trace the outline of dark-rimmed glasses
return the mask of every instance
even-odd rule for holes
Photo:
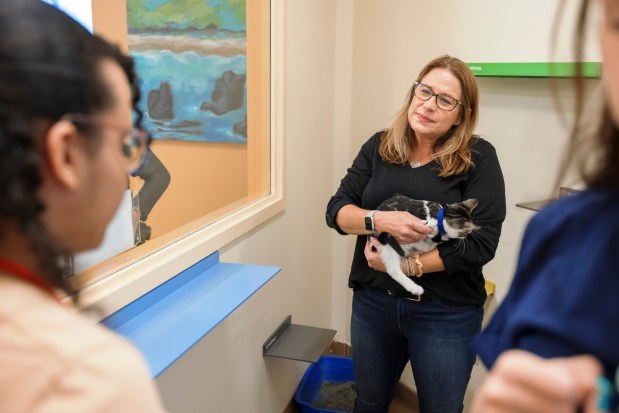
[[[102,121],[90,115],[78,113],[70,113],[61,118],[72,123],[103,128],[109,128],[123,134],[122,151],[124,157],[127,165],[127,171],[131,174],[137,173],[145,161],[148,157],[149,149],[152,139],[151,135],[146,131],[137,128],[133,128],[129,130],[117,125]]]
[[[458,104],[462,105],[462,102],[455,98],[451,96],[444,94],[438,94],[434,93],[432,89],[428,86],[416,80],[413,88],[414,96],[424,101],[428,101],[435,96],[436,98],[436,103],[438,108],[445,111],[452,111]]]

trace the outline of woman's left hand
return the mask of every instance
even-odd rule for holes
[[[377,271],[386,272],[386,268],[380,257],[380,251],[381,245],[375,237],[366,237],[368,238],[364,249],[364,253],[369,267]]]
[[[602,372],[602,367],[599,361],[591,356],[584,355],[553,359],[545,359],[522,350],[508,350],[499,357],[484,383],[475,394],[471,411],[478,413],[524,413],[528,412],[563,413],[577,412],[590,413],[599,412],[597,405],[599,395],[596,389],[596,381]]]

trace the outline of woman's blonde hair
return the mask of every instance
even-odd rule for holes
[[[461,174],[473,166],[470,144],[478,120],[478,90],[475,78],[469,67],[459,59],[448,55],[444,55],[431,60],[419,73],[417,80],[421,79],[434,69],[448,69],[459,81],[462,88],[461,107],[453,110],[460,110],[460,123],[454,126],[442,137],[436,143],[433,157],[440,166],[439,176],[444,177]],[[405,103],[395,117],[390,127],[383,132],[379,148],[380,157],[387,162],[395,164],[403,164],[407,162],[411,151],[415,149],[417,143],[412,129],[408,120],[408,110],[414,96],[414,86],[412,86],[408,93]]]
[[[576,19],[576,34],[574,38],[574,52],[575,70],[573,77],[575,90],[574,109],[574,118],[571,128],[570,137],[559,171],[556,181],[558,187],[566,177],[570,167],[575,166],[586,186],[601,188],[609,188],[619,184],[619,128],[613,119],[612,112],[606,96],[601,96],[602,102],[602,107],[598,117],[592,116],[586,112],[585,79],[583,66],[585,46],[585,40],[589,19],[590,7],[593,2],[589,0],[581,0]],[[560,20],[563,16],[566,0],[561,0],[554,31],[556,38]],[[588,131],[592,117],[597,123],[597,129],[592,133]]]

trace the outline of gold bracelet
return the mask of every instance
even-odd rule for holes
[[[415,275],[420,278],[423,274],[423,265],[420,260],[419,258],[419,254],[417,253],[412,257],[417,267],[417,271]]]
[[[409,277],[412,276],[416,276],[416,275],[413,263],[412,257],[409,256],[407,259],[407,265],[409,269]]]
[[[410,278],[412,272],[412,268],[410,262],[404,256],[403,260],[405,260],[406,264],[407,272],[407,274]]]

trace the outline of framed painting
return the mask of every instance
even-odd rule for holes
[[[245,0],[177,0],[172,2],[165,0],[127,0],[128,45],[130,54],[134,57],[140,78],[142,92],[141,109],[144,114],[142,122],[155,138],[204,142],[247,143],[247,33]]]
[[[130,176],[131,207],[139,206],[139,225],[148,224],[148,238],[141,229],[135,247],[96,264],[97,258],[79,263],[76,278],[85,287],[84,302],[88,304],[110,299],[114,304],[119,300],[113,291],[123,291],[121,295],[125,297],[125,276],[136,281],[136,291],[132,286],[130,296],[137,297],[192,263],[194,258],[206,256],[283,209],[282,158],[283,114],[283,1],[275,8],[272,1],[246,0],[241,4],[230,0],[215,2],[198,0],[182,2],[187,6],[204,4],[220,12],[221,17],[215,18],[206,26],[195,29],[196,23],[181,27],[161,25],[161,33],[150,32],[151,39],[164,38],[161,45],[148,46],[160,51],[170,47],[170,41],[179,40],[183,47],[174,49],[177,59],[182,60],[211,50],[211,65],[184,80],[187,90],[197,89],[198,84],[206,84],[191,106],[197,118],[182,119],[176,116],[178,105],[174,105],[174,118],[158,120],[159,126],[150,130],[158,137],[151,146],[152,153],[165,166],[171,178],[166,189],[154,203],[143,196],[142,191],[152,179],[141,176]],[[93,31],[119,46],[123,51],[135,54],[129,43],[129,15],[131,0],[58,0],[70,2],[84,1],[91,4]],[[181,135],[184,119],[200,123],[200,129],[209,132],[210,138],[218,131],[225,135],[218,123],[207,118],[216,112],[222,117],[240,112],[239,120],[247,116],[247,137],[224,136],[215,141],[186,133],[182,136],[173,136],[168,129]],[[228,69],[240,74],[240,69],[225,65],[238,60],[245,62],[245,83],[243,87],[243,109],[233,109],[218,96],[217,82]],[[236,37],[235,42],[221,40],[217,49],[209,39],[187,41],[187,37],[210,34],[222,31],[221,37]],[[144,13],[162,6],[164,2],[143,1]],[[141,105],[147,112],[149,91],[142,85]],[[165,257],[166,264],[152,267],[153,257]],[[173,72],[170,81],[170,87],[173,91],[179,72]],[[203,83],[206,71],[214,72],[210,83]],[[110,239],[119,240],[112,227]],[[161,11],[171,15],[176,15],[170,8]],[[139,79],[147,76],[137,69]],[[162,174],[154,174],[154,181],[158,181]],[[146,29],[140,28],[141,34],[146,37]],[[146,112],[143,116],[147,122],[150,115]],[[148,212],[148,217],[141,217],[144,210]],[[242,22],[232,27],[231,21]],[[215,27],[225,25],[227,30]]]

